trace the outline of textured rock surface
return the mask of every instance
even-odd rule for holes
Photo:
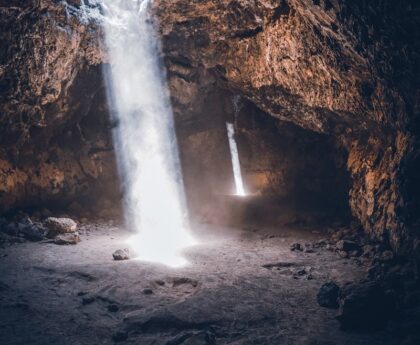
[[[163,1],[155,1],[159,20],[174,99],[180,100],[200,94],[194,84],[200,81],[198,76],[208,74],[223,87],[246,97],[267,113],[279,119],[292,122],[310,130],[331,135],[348,153],[347,167],[352,179],[349,203],[354,215],[372,236],[390,242],[396,251],[413,244],[412,236],[417,236],[415,228],[419,186],[415,171],[419,164],[417,156],[419,78],[417,69],[419,52],[417,27],[420,19],[418,5],[413,0],[398,4],[392,1],[362,1],[256,0],[188,1],[178,0],[171,2],[170,11]]]
[[[206,156],[201,146],[208,141],[223,143],[222,127],[228,113],[240,125],[235,109],[236,101],[228,95],[244,97],[264,113],[299,126],[306,130],[329,136],[337,150],[339,160],[346,159],[351,182],[349,203],[353,214],[369,234],[391,244],[396,251],[412,247],[416,236],[420,188],[418,177],[418,120],[419,110],[418,41],[419,9],[416,1],[409,0],[399,3],[394,1],[276,0],[175,0],[171,1],[155,0],[155,12],[162,39],[162,44],[185,164],[192,144]],[[90,195],[101,186],[101,192],[117,187],[108,119],[100,68],[106,61],[101,44],[102,32],[94,22],[86,21],[78,1],[39,0],[22,5],[20,1],[0,2],[2,47],[1,61],[0,140],[0,204],[3,210],[54,201],[69,202],[73,198]],[[208,152],[225,155],[225,150],[215,146]],[[222,167],[219,176],[228,176],[228,170]],[[249,140],[257,145],[258,135]]]
[[[83,21],[82,12],[63,1],[40,1],[23,2],[17,1],[0,2],[0,26],[1,46],[0,71],[0,213],[12,208],[37,206],[50,203],[54,206],[65,206],[71,199],[86,196],[101,185],[101,189],[109,185],[108,181],[115,181],[114,161],[108,128],[108,117],[100,65],[103,59],[100,47],[101,34],[97,27],[92,27]]]
[[[60,245],[75,245],[81,241],[80,237],[77,231],[73,233],[66,233],[57,235],[54,239],[54,243]]]
[[[58,234],[71,233],[73,233],[77,231],[77,223],[71,219],[69,218],[60,218],[50,217],[45,220],[44,225],[48,228],[49,232],[49,235],[54,236]]]

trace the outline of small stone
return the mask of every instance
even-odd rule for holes
[[[292,245],[291,243],[290,250],[293,251],[302,251],[303,249],[301,244],[299,243],[293,243]]]
[[[81,241],[81,240],[79,235],[77,231],[76,233],[67,233],[58,235],[54,240],[54,243],[58,245],[75,245]]]
[[[302,268],[303,269],[298,269],[294,271],[294,276],[297,277],[301,277],[307,274],[308,272],[307,273],[306,269]]]
[[[164,286],[165,285],[165,281],[161,280],[155,280],[155,283],[160,286]]]
[[[309,243],[306,243],[304,246],[304,252],[307,253],[314,253],[313,245]]]
[[[129,254],[129,250],[127,249],[121,250],[123,249],[117,249],[112,255],[114,260],[116,261],[129,260],[130,258]]]
[[[143,291],[144,294],[146,295],[150,295],[154,293],[152,289],[150,288],[145,288]]]
[[[109,312],[113,312],[113,313],[118,311],[119,309],[119,307],[115,304],[109,304],[107,308]]]
[[[60,234],[71,233],[73,233],[77,231],[77,223],[71,219],[69,218],[60,218],[50,217],[46,219],[44,223],[45,227],[49,230],[48,236],[53,237]]]
[[[338,300],[340,292],[340,289],[338,285],[333,282],[328,282],[324,284],[323,284],[320,289],[317,295],[317,300],[319,305],[322,307],[333,309],[337,309],[339,306]]]
[[[356,242],[348,240],[341,240],[337,242],[336,247],[338,251],[342,251],[349,252],[356,250],[359,250],[359,246]]]

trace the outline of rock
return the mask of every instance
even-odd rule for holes
[[[302,251],[303,249],[302,245],[299,243],[294,243],[290,245],[290,250],[293,251]]]
[[[309,243],[305,243],[304,248],[304,252],[307,253],[314,253],[315,251],[314,252],[314,247],[313,245]]]
[[[340,300],[340,308],[338,316],[336,317],[340,324],[342,330],[365,331],[371,331],[383,329],[387,324],[394,312],[396,303],[394,294],[386,293],[381,285],[375,282],[361,282],[363,283],[348,285],[342,292],[342,296]]]
[[[37,241],[41,241],[46,238],[47,232],[48,234],[48,229],[44,227],[40,224],[30,224],[32,225],[27,225],[20,228],[20,233],[24,234],[24,238],[30,241],[36,242]]]
[[[74,245],[80,242],[81,240],[79,235],[78,232],[74,232],[76,233],[70,233],[60,234],[55,237],[54,242],[55,244],[62,245]]]
[[[361,249],[360,248],[358,244],[356,242],[348,240],[339,240],[336,245],[336,249],[339,251],[349,252],[353,251]]]
[[[295,279],[299,279],[299,278],[304,276],[308,274],[308,273],[307,269],[303,268],[299,268],[301,269],[295,269],[293,272],[293,278]]]
[[[2,232],[0,232],[0,243],[6,244],[17,243],[24,243],[25,241],[25,239],[21,237],[12,236]]]
[[[45,227],[49,230],[48,235],[49,237],[53,237],[60,234],[71,233],[73,233],[77,231],[77,223],[71,219],[69,218],[60,218],[50,217],[46,219],[44,223]]]
[[[333,309],[337,309],[339,306],[339,301],[340,289],[338,285],[333,282],[328,282],[324,284],[323,284],[320,289],[317,295],[317,300],[319,305],[322,307]]]
[[[112,255],[114,260],[116,261],[129,260],[130,258],[129,251],[126,247],[126,249],[119,249],[115,251]]]
[[[148,295],[150,295],[154,293],[152,289],[150,288],[147,288],[143,289],[143,294]]]

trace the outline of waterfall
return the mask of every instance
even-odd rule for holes
[[[234,127],[232,123],[226,123],[230,150],[232,162],[234,177],[236,189],[236,194],[239,196],[245,196],[246,194],[244,189],[242,177],[240,164],[238,151],[236,142],[235,137]]]
[[[101,4],[104,17],[105,36],[111,65],[107,77],[110,102],[116,110],[114,115],[117,126],[114,130],[114,141],[119,169],[124,191],[126,220],[129,227],[135,231],[136,235],[132,237],[130,243],[140,259],[162,263],[172,266],[182,265],[185,261],[180,255],[182,249],[193,243],[189,229],[183,182],[172,110],[170,103],[165,74],[159,60],[159,39],[149,16],[150,0],[102,0]]]

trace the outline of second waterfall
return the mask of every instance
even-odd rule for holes
[[[162,263],[172,266],[182,265],[185,261],[180,255],[181,250],[193,242],[189,230],[183,182],[173,118],[163,67],[159,63],[158,37],[150,20],[151,0],[102,0],[102,6],[105,18],[104,26],[111,67],[107,76],[110,102],[115,109],[115,122],[114,139],[118,164],[125,194],[126,223],[137,233],[130,242],[140,259]]]

